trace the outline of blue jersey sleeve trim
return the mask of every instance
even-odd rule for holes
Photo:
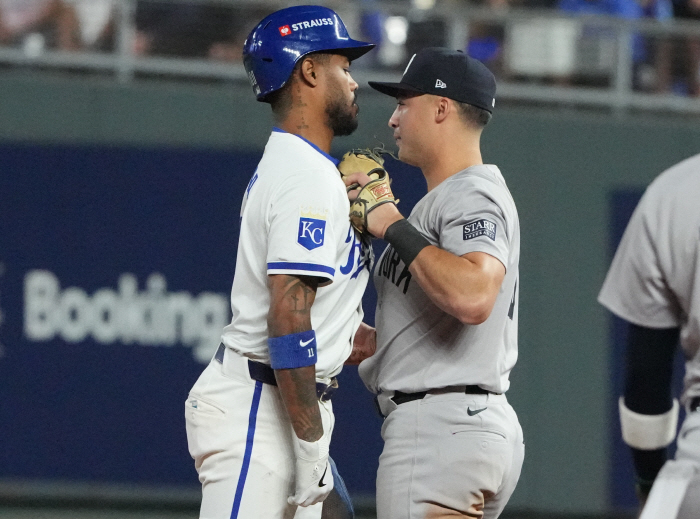
[[[336,166],[338,165],[340,161],[331,156],[322,150],[317,146],[313,143],[302,137],[296,134],[290,134],[295,136],[304,141],[329,160]],[[273,127],[272,131],[278,133],[289,133],[277,127]]]
[[[333,277],[335,273],[335,269],[324,265],[314,264],[298,263],[276,262],[266,264],[268,270],[299,270],[313,272],[320,272],[328,274]]]

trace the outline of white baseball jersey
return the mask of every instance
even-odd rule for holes
[[[236,267],[231,296],[233,318],[231,324],[224,328],[222,340],[227,347],[253,360],[269,364],[267,317],[270,303],[266,277],[272,274],[290,274],[322,277],[329,283],[319,287],[311,311],[311,324],[316,333],[318,352],[316,371],[318,380],[325,380],[339,373],[352,348],[352,339],[363,317],[361,301],[369,276],[372,248],[364,247],[349,223],[349,203],[344,185],[336,167],[337,161],[303,138],[275,128],[270,137],[259,165],[248,185],[241,209],[241,224]]]
[[[517,358],[518,289],[517,283],[520,248],[520,229],[516,207],[499,169],[492,165],[476,165],[449,177],[418,202],[408,219],[433,245],[459,256],[472,252],[484,252],[498,259],[506,267],[506,274],[490,317],[481,325],[466,325],[437,307],[419,286],[391,246],[387,247],[375,269],[374,279],[378,294],[376,321],[377,331],[377,352],[360,365],[360,376],[372,392],[394,390],[414,392],[456,385],[478,385],[493,392],[504,393],[509,387],[509,374]]]
[[[598,298],[599,302],[620,317],[631,323],[650,328],[681,328],[680,341],[686,357],[685,387],[681,401],[686,404],[691,397],[700,396],[700,155],[696,155],[674,166],[662,174],[649,186],[634,212],[626,229]]]

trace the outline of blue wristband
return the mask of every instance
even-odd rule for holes
[[[291,369],[309,366],[315,364],[317,359],[317,349],[315,331],[311,330],[274,338],[268,338],[268,344],[271,366],[274,369]]]

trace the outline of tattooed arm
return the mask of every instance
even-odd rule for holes
[[[314,301],[319,281],[316,277],[287,275],[268,275],[268,287],[270,294],[270,309],[268,315],[269,337],[277,337],[312,330],[310,315],[311,307]],[[297,437],[308,442],[317,441],[324,433],[316,393],[315,365],[299,368],[274,370],[280,393]]]

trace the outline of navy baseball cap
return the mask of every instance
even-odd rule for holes
[[[369,81],[369,86],[380,92],[395,97],[404,92],[442,96],[483,109],[491,113],[495,105],[496,82],[493,74],[483,63],[462,52],[439,47],[423,48],[411,58],[399,83]]]

